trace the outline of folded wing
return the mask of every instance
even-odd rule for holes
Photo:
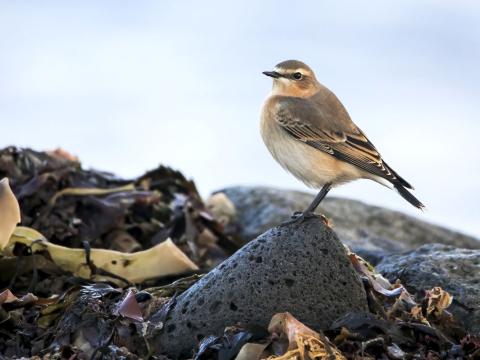
[[[389,181],[394,185],[400,185],[412,190],[412,186],[387,165],[375,147],[358,127],[349,119],[338,118],[339,113],[327,108],[323,109],[312,102],[296,98],[284,98],[277,104],[276,121],[285,131],[297,140],[324,152],[328,153],[338,159],[349,163],[369,173],[376,175]]]

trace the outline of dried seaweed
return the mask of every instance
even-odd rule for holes
[[[222,225],[211,216],[200,198],[194,183],[175,170],[161,166],[135,179],[121,179],[105,172],[83,169],[78,159],[61,150],[48,153],[10,147],[0,151],[0,179],[6,177],[11,183],[12,195],[6,179],[2,183],[3,205],[13,209],[9,218],[3,217],[5,233],[2,240],[6,247],[0,257],[0,289],[5,289],[0,295],[0,323],[0,354],[9,357],[44,356],[106,358],[149,356],[150,351],[146,335],[149,322],[144,320],[169,301],[173,288],[177,294],[196,280],[192,278],[168,285],[179,278],[178,273],[207,270],[227,256],[234,249],[224,250],[218,243],[228,243],[222,232]],[[129,286],[136,281],[139,288],[150,287],[154,296],[149,291],[123,290],[115,286]],[[20,204],[21,214],[21,227],[14,228],[19,219],[11,205],[16,205],[15,196]],[[180,270],[171,261],[183,257],[181,261],[188,265]],[[168,251],[161,253],[155,250],[166,247]],[[169,249],[181,249],[174,254]]]

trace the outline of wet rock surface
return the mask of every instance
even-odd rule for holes
[[[476,238],[428,223],[398,212],[379,207],[368,205],[358,201],[338,198],[328,196],[321,204],[317,212],[323,214],[333,221],[334,229],[342,242],[349,246],[360,255],[364,256],[374,263],[378,262],[383,256],[415,249],[420,246],[427,243],[440,243],[459,247],[476,249],[480,248],[480,241]],[[228,231],[234,234],[238,234],[239,241],[247,242],[272,227],[289,218],[293,212],[305,209],[313,198],[312,194],[296,191],[283,190],[266,187],[254,187],[238,186],[221,190],[235,206],[236,214],[234,221],[229,224]]]
[[[315,329],[325,329],[336,319],[349,312],[366,311],[367,305],[365,293],[360,280],[354,271],[343,246],[334,233],[319,218],[312,218],[303,223],[273,228],[249,243],[214,269],[184,293],[179,296],[164,325],[163,331],[158,334],[155,340],[157,351],[173,355],[189,355],[191,350],[203,336],[210,334],[221,334],[225,326],[240,323],[265,327],[274,313],[288,311],[301,321]]]
[[[454,301],[449,309],[465,328],[475,334],[480,334],[480,250],[461,249],[439,244],[428,244],[405,254],[388,256],[375,268],[392,282],[398,279],[413,293],[439,286],[453,295]]]

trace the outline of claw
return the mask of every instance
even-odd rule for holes
[[[320,217],[320,218],[327,227],[332,228],[333,224],[332,220],[327,218],[326,216],[322,214],[318,215],[312,212],[307,212],[295,211],[292,216],[291,219],[281,223],[280,226],[281,227],[293,224],[300,224],[307,220],[308,219],[314,217]]]
[[[317,215],[312,212],[301,212],[297,211],[292,215],[291,219],[284,222],[280,224],[281,227],[293,224],[300,224],[304,222],[306,220],[313,217],[317,217],[319,215]]]

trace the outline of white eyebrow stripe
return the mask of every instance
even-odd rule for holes
[[[311,75],[311,72],[305,69],[301,68],[298,68],[291,72],[292,73],[299,72],[303,75]],[[283,75],[291,73],[282,68],[278,67],[276,67],[272,70],[279,73]]]

